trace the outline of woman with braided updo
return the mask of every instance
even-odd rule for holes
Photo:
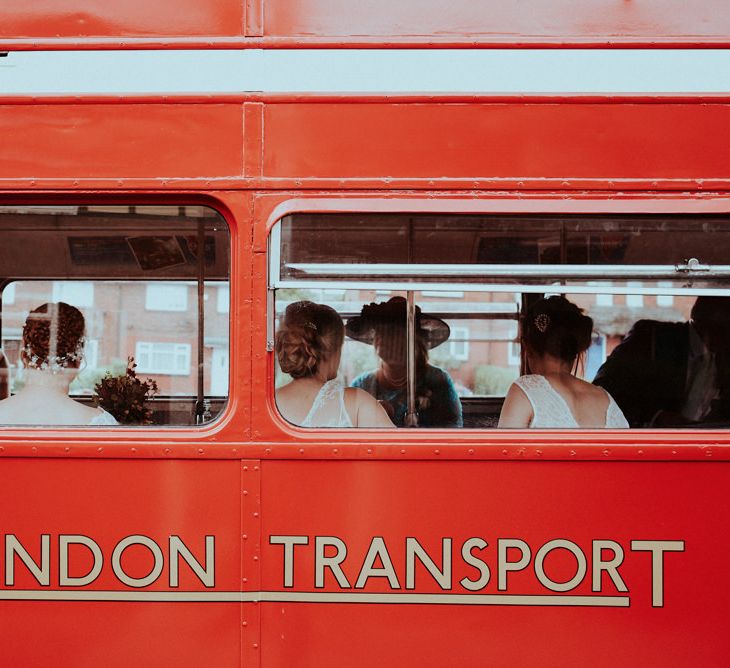
[[[519,428],[627,428],[628,424],[623,414],[611,396],[604,390],[575,376],[579,360],[591,344],[593,321],[577,306],[561,295],[537,301],[529,310],[521,325],[521,342],[526,354],[529,375],[520,377],[509,389],[500,416],[499,427]]]
[[[24,324],[20,357],[24,370],[24,386],[18,393],[0,402],[0,424],[76,425],[116,425],[116,421],[111,415],[102,409],[85,406],[69,397],[69,386],[78,374],[83,357],[85,326],[84,317],[78,309],[63,302],[44,304],[31,311]]]
[[[276,400],[279,410],[285,419],[294,424],[305,427],[394,427],[383,408],[365,391],[354,388],[346,388],[337,377],[344,337],[344,325],[336,311],[328,306],[300,300],[287,306],[283,320],[276,337],[276,353],[281,370],[291,376],[293,380],[276,391]]]

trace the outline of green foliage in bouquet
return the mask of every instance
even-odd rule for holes
[[[95,403],[110,413],[121,424],[137,424],[146,425],[152,423],[152,410],[146,407],[146,402],[152,399],[158,392],[158,385],[153,379],[140,380],[136,374],[136,364],[133,357],[128,357],[125,374],[113,375],[109,371],[95,386]]]

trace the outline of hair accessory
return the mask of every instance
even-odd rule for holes
[[[548,314],[544,313],[539,313],[534,319],[534,325],[541,333],[545,333],[550,323],[550,318]]]
[[[305,327],[313,329],[315,331],[317,331],[317,325],[310,321],[308,321],[304,323],[304,325]]]

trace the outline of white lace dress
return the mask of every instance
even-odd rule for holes
[[[109,413],[103,409],[99,407],[99,413],[92,418],[88,423],[89,426],[110,426],[119,424],[117,420]]]
[[[529,428],[579,428],[580,426],[574,417],[566,401],[552,386],[544,376],[534,374],[523,376],[517,379],[515,383],[525,394],[530,402],[533,412],[533,417]],[[606,392],[609,400],[605,420],[604,428],[629,428],[628,422],[611,395]]]
[[[334,379],[324,383],[315,398],[309,412],[302,422],[300,426],[305,427],[354,427],[346,409],[344,401],[344,383],[339,379]]]

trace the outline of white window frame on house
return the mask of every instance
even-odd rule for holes
[[[152,311],[163,311],[184,312],[188,310],[188,285],[186,284],[167,282],[152,282],[146,284],[145,297],[145,309]]]
[[[99,351],[99,343],[98,339],[86,339],[84,346],[84,359],[86,368],[95,369],[98,367]]]
[[[522,362],[521,353],[521,346],[520,342],[516,340],[511,340],[513,341],[508,341],[508,365],[520,367]]]
[[[672,307],[674,304],[674,297],[671,295],[657,295],[656,302],[658,307]],[[656,284],[660,287],[665,287],[669,288],[673,287],[673,283],[666,281],[661,281]]]
[[[227,285],[217,287],[216,296],[216,307],[218,313],[229,313],[230,309],[230,287]]]
[[[626,294],[626,305],[631,308],[642,308],[644,305],[644,298],[643,294]],[[642,285],[640,282],[631,281],[627,282],[627,287],[637,287],[641,289]]]
[[[191,371],[191,345],[187,343],[160,342],[137,341],[135,349],[135,359],[138,373],[143,373],[163,375],[189,375]],[[172,363],[168,365],[155,363],[155,356],[163,355],[170,356]]]
[[[452,291],[446,290],[440,291],[422,290],[421,293],[422,297],[450,298],[461,299],[465,296],[463,291]]]
[[[612,306],[614,302],[614,298],[613,294],[602,294],[598,291],[595,296],[595,306]],[[610,282],[590,281],[588,285],[599,287],[604,285],[606,286],[610,285]]]
[[[55,302],[65,302],[77,308],[89,308],[94,306],[94,283],[90,281],[53,281],[52,300]]]
[[[470,332],[468,327],[464,326],[451,326],[450,330],[449,347],[449,356],[456,360],[465,361],[469,360],[469,336]]]

